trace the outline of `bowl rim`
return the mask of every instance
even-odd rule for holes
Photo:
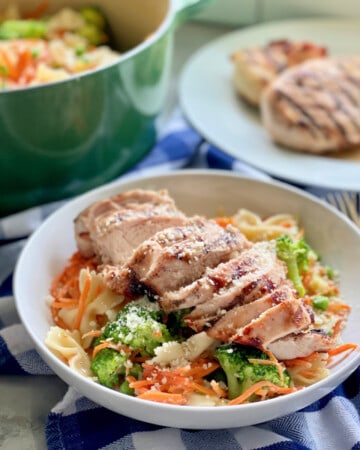
[[[219,169],[184,169],[170,172],[146,175],[135,175],[111,182],[80,195],[68,201],[43,222],[35,232],[30,236],[21,253],[15,268],[13,284],[16,309],[22,322],[40,354],[51,369],[70,386],[75,386],[78,391],[101,406],[136,419],[159,425],[164,425],[164,418],[159,422],[158,418],[151,415],[146,419],[119,411],[119,407],[113,404],[119,401],[124,405],[132,405],[139,406],[143,414],[155,408],[164,415],[169,414],[171,419],[171,413],[181,411],[188,413],[202,413],[206,418],[217,417],[220,428],[224,428],[224,421],[233,411],[251,416],[258,410],[260,404],[263,411],[270,413],[273,408],[281,412],[276,416],[271,416],[268,420],[294,412],[312,403],[327,394],[346,379],[360,364],[360,352],[345,361],[345,366],[335,373],[311,386],[293,393],[271,399],[264,402],[241,405],[208,406],[172,405],[145,401],[135,397],[131,397],[103,386],[79,374],[66,365],[51,352],[29,324],[24,316],[21,305],[23,300],[17,295],[20,291],[21,275],[21,270],[23,259],[26,254],[42,235],[43,230],[50,226],[69,210],[85,208],[92,198],[100,194],[104,198],[119,187],[119,192],[129,189],[126,185],[157,179],[190,176],[209,176],[230,178],[271,187],[277,187],[294,195],[303,197],[306,201],[315,202],[318,206],[326,209],[340,220],[346,223],[350,230],[356,234],[360,241],[360,230],[348,219],[341,214],[333,207],[309,193],[280,181],[272,180],[260,180],[253,177]],[[179,428],[188,428],[201,429],[197,424],[181,426],[181,421]],[[201,428],[216,429],[205,422],[201,422]],[[248,425],[264,422],[262,413],[258,422],[251,421]],[[286,408],[290,398],[290,403],[297,405],[296,408]],[[231,428],[239,426],[235,423],[231,423],[225,427]],[[165,426],[174,426],[174,423],[165,423]],[[106,401],[99,402],[99,396]],[[314,390],[319,393],[314,395]]]

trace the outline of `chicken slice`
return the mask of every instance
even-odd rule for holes
[[[135,189],[95,203],[80,213],[74,221],[76,242],[80,253],[86,257],[97,255],[103,263],[121,265],[129,258],[136,247],[145,240],[157,232],[168,227],[182,225],[187,221],[186,216],[178,210],[172,198],[170,198],[166,190],[154,191]]]
[[[108,287],[118,293],[126,294],[130,296],[142,292],[158,297],[162,306],[161,298],[166,292],[178,289],[200,277],[205,271],[207,267],[215,267],[220,263],[229,259],[251,245],[244,235],[234,227],[230,226],[223,228],[214,221],[198,217],[191,220],[184,226],[167,229],[157,233],[141,244],[121,269],[108,266],[103,269],[104,280]]]
[[[305,357],[315,352],[324,352],[334,347],[336,343],[334,339],[326,334],[325,331],[314,329],[290,334],[282,338],[272,342],[268,345],[268,349],[274,354],[277,359],[282,360],[287,360],[297,358]]]
[[[270,293],[265,295],[258,299],[250,303],[236,306],[227,312],[206,332],[211,337],[220,340],[227,343],[236,332],[236,330],[240,329],[255,319],[268,309],[287,299],[293,298],[296,296],[296,292],[289,282],[286,281]]]
[[[267,242],[265,243],[257,243],[250,247],[245,249],[237,256],[228,261],[221,264],[214,268],[207,270],[201,278],[177,291],[165,293],[160,300],[161,307],[167,311],[195,307],[192,317],[195,318],[203,315],[210,311],[215,311],[232,305],[233,300],[245,302],[254,300],[254,291],[266,289],[267,284],[272,286],[280,280],[286,278],[285,265],[277,259],[274,244]],[[273,278],[265,276],[273,271]],[[204,305],[202,309],[199,305]]]
[[[286,300],[267,310],[258,317],[243,327],[237,330],[235,334],[231,337],[231,340],[240,344],[266,348],[272,342],[282,338],[288,334],[306,329],[313,323],[313,314],[306,307],[302,301],[295,298]]]

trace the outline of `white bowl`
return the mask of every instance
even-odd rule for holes
[[[98,384],[74,372],[52,354],[44,344],[45,335],[52,324],[51,315],[45,300],[51,281],[62,269],[69,256],[75,251],[73,220],[78,213],[92,202],[134,188],[157,189],[166,188],[176,201],[179,208],[190,214],[200,213],[210,216],[217,215],[220,209],[232,214],[242,206],[264,215],[285,212],[298,214],[305,229],[307,240],[320,254],[325,262],[339,270],[341,275],[340,286],[344,299],[353,307],[343,338],[345,342],[360,343],[360,312],[358,304],[358,266],[360,259],[360,232],[354,225],[331,207],[299,190],[280,183],[259,181],[223,171],[189,170],[150,177],[143,177],[117,182],[94,190],[71,201],[55,213],[31,236],[18,261],[14,281],[14,290],[18,312],[40,355],[59,377],[91,400],[115,412],[143,421],[165,426],[194,429],[217,429],[250,425],[270,420],[291,413],[308,405],[327,394],[346,379],[360,364],[360,352],[354,352],[331,370],[330,376],[316,384],[294,393],[258,403],[235,406],[203,407],[166,405],[143,400],[121,394]]]

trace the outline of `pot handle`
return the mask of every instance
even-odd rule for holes
[[[176,26],[189,19],[190,17],[199,12],[208,4],[213,2],[213,0],[176,0],[175,3],[176,13],[175,22],[175,26]]]

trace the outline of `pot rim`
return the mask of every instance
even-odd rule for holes
[[[15,95],[19,93],[41,89],[45,87],[51,87],[55,85],[70,83],[75,81],[76,82],[84,77],[87,77],[98,73],[104,71],[117,65],[123,61],[127,60],[140,53],[152,45],[154,42],[159,40],[171,27],[175,22],[176,16],[179,10],[176,0],[169,0],[169,7],[166,15],[157,29],[152,33],[150,37],[144,40],[139,44],[124,53],[119,55],[114,61],[91,70],[84,71],[77,74],[71,75],[67,78],[51,82],[47,82],[42,84],[27,86],[6,90],[0,90],[0,96],[7,95]]]

